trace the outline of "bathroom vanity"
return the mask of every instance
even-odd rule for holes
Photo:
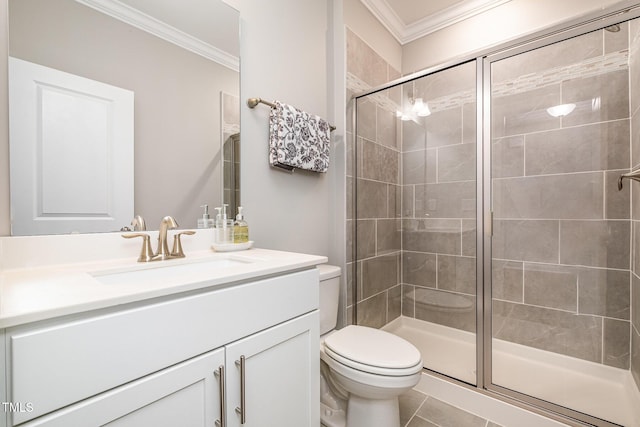
[[[126,245],[133,259],[89,260],[80,263],[40,265],[36,267],[4,265],[0,276],[0,348],[4,371],[2,389],[3,415],[0,426],[53,426],[98,425],[135,426],[315,426],[319,425],[318,271],[314,266],[327,260],[323,257],[257,249],[233,254],[215,253],[205,248],[187,253],[187,259],[135,264],[135,245],[114,240],[113,245]],[[12,245],[10,258],[15,258],[16,243],[1,239],[2,256],[8,254],[6,245]]]

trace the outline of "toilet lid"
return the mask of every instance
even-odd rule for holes
[[[415,346],[403,339],[388,332],[368,327],[351,325],[329,335],[324,342],[325,347],[342,357],[364,365],[388,369],[399,369],[412,368],[421,363],[421,355]]]

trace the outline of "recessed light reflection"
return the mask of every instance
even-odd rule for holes
[[[553,117],[562,117],[566,116],[572,112],[573,112],[576,107],[576,104],[572,103],[568,103],[570,104],[563,104],[547,108],[547,113]]]

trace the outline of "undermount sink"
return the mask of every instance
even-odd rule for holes
[[[123,270],[122,269],[91,272],[89,274],[100,283],[110,285],[152,283],[171,281],[178,279],[182,279],[206,277],[207,274],[213,274],[218,273],[223,269],[238,266],[247,265],[251,261],[229,258],[221,258],[223,259],[203,260],[178,264],[172,264],[172,260],[166,261],[160,261],[144,265],[139,268]]]

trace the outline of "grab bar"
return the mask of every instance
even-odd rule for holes
[[[623,188],[623,179],[626,178],[632,180],[634,180],[640,182],[640,169],[636,170],[626,174],[622,174],[619,176],[618,183],[618,189],[620,192]]]

